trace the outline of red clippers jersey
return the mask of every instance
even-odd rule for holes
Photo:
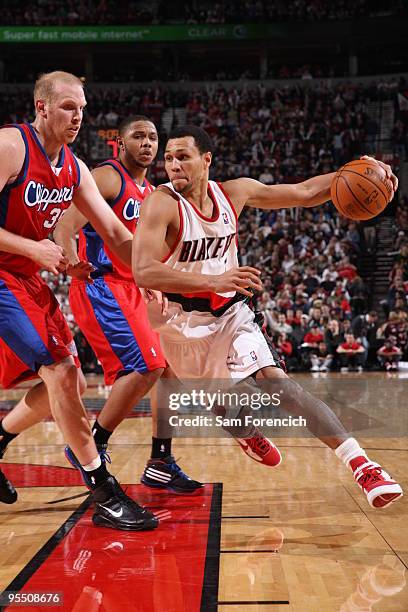
[[[132,234],[135,232],[139,218],[141,201],[154,190],[152,186],[146,179],[142,186],[138,186],[125,167],[119,160],[110,159],[102,163],[98,167],[109,165],[119,173],[121,180],[121,188],[117,197],[112,201],[108,202],[117,216]],[[92,278],[97,278],[106,274],[114,274],[120,277],[133,280],[132,272],[121,261],[104,243],[102,239],[89,222],[82,229],[79,236],[79,256],[81,260],[89,261],[96,270],[91,274]]]
[[[66,145],[62,146],[57,165],[53,167],[32,126],[27,124],[15,124],[2,127],[14,127],[19,129],[25,144],[25,158],[23,166],[18,176],[14,182],[5,186],[0,193],[0,227],[20,236],[37,241],[47,238],[61,216],[71,203],[75,189],[80,183],[80,172],[77,160],[70,150]],[[19,275],[30,276],[36,273],[40,267],[32,260],[23,256],[0,251],[0,268]]]

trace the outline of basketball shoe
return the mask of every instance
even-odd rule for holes
[[[353,475],[356,482],[367,496],[368,503],[375,508],[383,508],[391,504],[404,494],[402,489],[398,483],[392,479],[390,475],[384,471],[380,465],[366,458],[361,456],[350,461],[350,466],[353,471]]]
[[[13,485],[7,478],[4,473],[0,469],[0,502],[8,504],[14,504],[17,500],[17,493]]]
[[[88,489],[91,490],[91,483],[89,477],[89,473],[85,470],[83,468],[70,447],[66,446],[64,450],[65,455],[70,464],[75,468],[79,470],[81,474],[85,484]],[[107,444],[96,445],[102,464],[111,463],[110,457],[107,451]]]
[[[193,493],[204,486],[198,481],[193,480],[185,474],[177,464],[173,456],[171,455],[163,459],[150,459],[147,463],[141,479],[141,483],[149,487],[156,488],[167,489],[173,492],[182,494],[187,493]]]
[[[282,459],[281,453],[277,447],[256,428],[255,427],[252,436],[245,438],[234,438],[240,446],[244,453],[259,463],[261,463],[270,467],[276,467],[281,463]]]
[[[151,530],[157,527],[159,523],[158,519],[148,510],[139,505],[124,492],[115,478],[110,474],[105,482],[92,492],[92,498],[95,505],[95,512],[93,515],[92,520],[95,526],[101,526],[120,530],[133,531]]]

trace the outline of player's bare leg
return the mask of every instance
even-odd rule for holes
[[[40,422],[51,415],[51,411],[49,401],[47,389],[44,382],[40,382],[29,390],[24,396],[3,419],[1,423],[6,431],[12,434],[19,434],[34,425]],[[78,385],[80,396],[86,391],[86,381],[81,369],[78,369]]]
[[[133,408],[149,391],[154,385],[163,372],[163,367],[158,369],[142,374],[135,371],[118,377],[112,386],[111,391],[107,400],[92,428],[93,437],[102,462],[111,461],[107,452],[108,443],[111,436],[116,428],[131,412]],[[80,463],[70,447],[68,445],[65,450],[66,457],[71,464],[82,472],[85,479],[87,479],[87,475],[83,473]]]
[[[3,419],[0,423],[0,458],[2,458],[10,442],[20,433],[40,422],[51,415],[48,393],[44,382],[41,382],[31,388],[9,413]],[[14,503],[17,499],[17,493],[11,483],[0,470],[0,500],[4,503]],[[81,370],[78,370],[78,379],[79,393],[82,394],[86,388],[86,382]]]
[[[79,393],[79,377],[73,358],[70,357],[50,366],[42,366],[39,371],[39,375],[43,380],[47,388],[52,416],[63,435],[64,439],[74,451],[82,465],[87,465],[94,461],[98,455],[92,435],[87,415]]]
[[[319,399],[314,397],[278,368],[274,367],[265,367],[257,373],[257,379],[271,380],[284,379],[286,400],[281,403],[281,407],[291,413],[306,419],[308,429],[335,452],[338,457],[352,470],[355,481],[366,495],[369,503],[372,507],[381,508],[389,505],[403,495],[401,487],[376,463],[371,461],[355,439],[351,437],[337,417],[329,407]]]
[[[97,421],[102,428],[112,433],[117,426],[128,416],[134,406],[146,395],[163,373],[163,368],[141,374],[135,371],[119,377],[114,383],[108,398],[103,408],[98,417]]]

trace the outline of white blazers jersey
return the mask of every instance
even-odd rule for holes
[[[167,314],[163,315],[157,302],[151,302],[148,307],[150,320],[154,328],[159,332],[161,345],[168,363],[178,379],[206,379],[208,386],[212,378],[217,386],[221,379],[234,381],[246,378],[259,369],[276,364],[259,326],[254,321],[254,314],[246,303],[246,295],[233,292],[221,294],[206,292],[192,293],[166,293],[170,303]],[[237,218],[232,205],[220,184],[210,180],[208,191],[214,205],[212,218],[207,218],[180,194],[175,191],[170,182],[166,185],[177,198],[180,218],[180,228],[177,242],[163,263],[179,271],[218,275],[238,266],[237,247]]]
[[[220,184],[214,181],[208,181],[208,193],[213,202],[213,214],[211,218],[205,217],[197,208],[174,189],[170,182],[165,185],[173,192],[178,199],[180,226],[177,242],[163,263],[181,271],[210,275],[219,275],[233,268],[238,267],[237,238],[238,225],[237,216],[232,204]],[[243,295],[232,292],[219,294],[211,292],[198,292],[200,293],[167,294],[170,301],[175,301],[182,305],[184,311],[196,310],[220,315],[236,301],[243,299]]]

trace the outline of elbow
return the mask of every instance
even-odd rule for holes
[[[146,288],[155,289],[153,281],[153,276],[148,266],[137,263],[133,263],[132,270],[134,279],[136,283],[139,288]]]

